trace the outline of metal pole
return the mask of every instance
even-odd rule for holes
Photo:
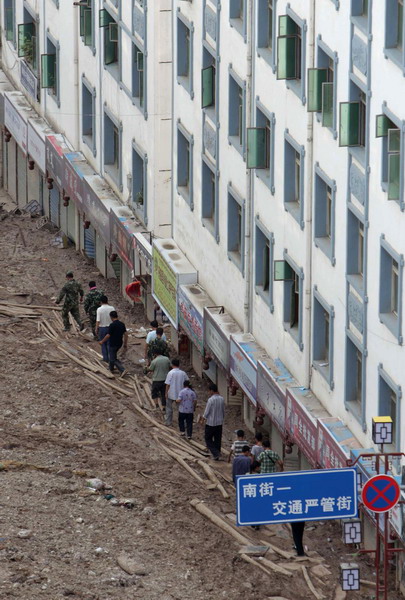
[[[376,600],[380,600],[380,514],[376,512],[376,553],[375,557],[376,579]],[[376,467],[375,465],[377,476],[379,473],[380,467],[379,456],[380,455],[376,455]]]
[[[389,551],[388,546],[388,510],[384,515],[384,575],[384,600],[387,600],[388,588],[388,555]],[[387,474],[389,465],[388,462],[388,457],[389,456],[385,455],[384,460],[384,468],[385,474]],[[381,450],[383,453],[383,445]]]

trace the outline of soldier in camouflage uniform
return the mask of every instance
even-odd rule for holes
[[[62,317],[65,331],[70,331],[69,312],[70,312],[82,330],[82,325],[79,310],[79,294],[80,296],[80,302],[82,302],[84,293],[81,284],[75,281],[74,278],[73,273],[70,271],[66,273],[66,279],[67,281],[62,288],[56,301],[58,305],[64,297],[64,302],[62,312]]]
[[[84,302],[84,309],[89,318],[92,330],[94,337],[96,337],[95,329],[96,323],[96,314],[97,310],[101,305],[101,297],[105,294],[102,290],[97,289],[96,282],[90,280],[89,285],[90,291],[86,294]]]

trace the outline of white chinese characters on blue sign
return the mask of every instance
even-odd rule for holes
[[[356,469],[345,469],[290,472],[251,476],[240,476],[237,481],[237,525],[254,525],[268,523],[315,520],[343,519],[357,516],[357,496]]]

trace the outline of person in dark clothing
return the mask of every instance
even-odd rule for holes
[[[114,367],[116,367],[121,374],[120,377],[124,377],[127,372],[124,367],[121,361],[117,357],[117,353],[123,345],[124,352],[127,348],[128,340],[128,334],[124,323],[118,320],[118,315],[116,311],[111,311],[110,313],[111,323],[108,328],[108,332],[103,339],[98,342],[101,345],[108,340],[109,342],[109,368],[111,372],[114,372]]]
[[[232,466],[232,479],[236,487],[237,477],[241,475],[245,475],[250,472],[251,460],[250,455],[250,449],[248,445],[244,445],[240,454],[239,454],[234,458]]]
[[[299,521],[291,523],[292,534],[295,547],[298,556],[305,556],[305,553],[303,545],[303,537],[305,525],[305,521]]]

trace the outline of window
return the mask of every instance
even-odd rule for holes
[[[318,68],[312,69],[308,69],[308,98],[307,111],[320,113],[322,126],[335,129],[336,125],[335,104],[335,96],[337,57],[336,53],[326,52],[327,48],[320,39],[318,42]],[[323,49],[319,46],[322,44]]]
[[[193,142],[193,138],[179,123],[177,133],[177,191],[186,201],[192,210],[193,208]]]
[[[132,96],[137,102],[140,108],[144,110],[145,90],[145,72],[146,62],[144,52],[135,44],[133,44],[133,56],[132,87]]]
[[[404,58],[404,0],[386,0],[385,15],[385,55],[391,59],[399,66],[403,68],[405,63]]]
[[[121,186],[121,127],[116,119],[105,112],[104,115],[104,168],[106,173],[110,175],[117,184]]]
[[[228,244],[227,248],[229,257],[243,273],[244,269],[244,204],[242,199],[239,197],[229,185],[228,192]]]
[[[177,81],[187,89],[193,98],[192,66],[193,66],[192,46],[193,44],[192,40],[193,26],[184,22],[183,18],[177,17]]]
[[[382,166],[381,177],[383,189],[387,192],[388,200],[395,200],[399,201],[401,199],[402,177],[401,164],[402,138],[401,129],[396,125],[400,122],[395,123],[385,114],[381,114],[376,116],[376,137],[382,138]]]
[[[351,14],[356,25],[365,31],[369,30],[368,29],[369,0],[351,0]]]
[[[289,256],[284,252],[284,261],[275,261],[274,270],[274,281],[283,281],[284,289],[283,315],[284,329],[288,331],[299,346],[301,350],[303,349],[302,336],[302,318],[303,284],[303,272]]]
[[[115,78],[119,79],[119,25],[111,14],[105,9],[101,9],[99,12],[99,26],[104,29],[103,41],[104,51],[104,65],[110,67],[110,71]]]
[[[202,167],[202,215],[203,223],[216,238],[217,241],[219,241],[218,231],[217,214],[216,181],[215,168],[208,163],[208,160],[203,160]]]
[[[91,86],[83,76],[82,79],[82,139],[95,155],[96,151],[95,142],[95,98],[96,94],[95,89],[91,87]]]
[[[245,96],[244,83],[236,81],[234,76],[230,73],[229,78],[229,103],[228,124],[229,142],[233,145],[243,154],[245,122]]]
[[[335,241],[335,206],[336,182],[328,178],[326,174],[316,165],[315,170],[314,203],[314,231],[315,245],[319,247],[328,257],[334,266],[335,263],[334,251]]]
[[[6,40],[15,43],[15,11],[14,0],[4,0],[4,27]]]
[[[333,327],[334,311],[333,306],[328,305],[318,292],[315,285],[314,295],[313,312],[313,365],[328,382],[333,390]]]
[[[386,241],[383,235],[381,241],[380,270],[380,286],[379,313],[380,321],[386,325],[393,335],[397,338],[399,343],[402,344],[402,299],[403,255],[396,252],[393,249]]]
[[[24,23],[19,25],[18,26],[18,56],[24,58],[26,62],[36,74],[38,70],[38,40],[36,19],[24,7],[23,14]]]
[[[363,407],[363,375],[364,359],[363,352],[352,337],[347,334],[346,341],[346,351],[345,370],[346,374],[345,379],[345,401],[347,406],[359,420],[364,422]]]
[[[288,80],[287,85],[305,104],[305,49],[307,25],[305,20],[300,19],[287,4],[287,14],[279,16],[278,25],[277,50],[277,79],[283,79]]]
[[[79,15],[80,23],[80,35],[85,46],[94,47],[93,36],[93,0],[82,0],[80,4],[80,11]]]
[[[402,391],[401,386],[396,385],[389,375],[385,371],[381,363],[378,368],[379,378],[379,385],[378,389],[379,399],[378,412],[379,416],[387,416],[391,417],[393,424],[393,444],[397,451],[401,451],[401,437],[400,433],[401,413],[401,405]]]
[[[271,312],[273,312],[273,247],[274,241],[273,234],[270,234],[256,219],[255,236],[255,255],[254,259],[255,273],[255,288],[257,293],[269,304]]]
[[[140,148],[133,146],[132,153],[132,201],[135,212],[141,219],[146,226],[147,224],[147,172],[146,168],[147,164],[147,158]]]
[[[285,207],[297,221],[303,229],[304,226],[303,215],[303,205],[304,175],[303,171],[304,165],[304,147],[298,145],[286,130],[285,137],[284,168],[284,201]]]
[[[367,107],[366,94],[361,90],[351,81],[351,96],[354,101],[340,103],[340,121],[339,146],[359,146],[364,147],[365,143],[367,114]]]
[[[359,214],[358,217],[352,210],[348,210],[347,241],[347,272],[351,284],[356,288],[359,293],[363,294],[364,253],[365,237],[364,224]]]
[[[204,47],[203,52],[202,86],[202,108],[215,107],[216,95],[216,78],[215,59],[208,50]]]
[[[275,69],[274,58],[275,20],[275,0],[258,0],[257,9],[257,41],[258,53],[269,62],[274,70]]]
[[[230,7],[230,24],[246,39],[246,0],[230,0],[229,9]]]
[[[47,53],[42,55],[41,56],[41,88],[47,88],[59,105],[59,92],[60,94],[59,85],[59,43],[51,39],[50,39],[49,33],[46,42],[46,47]]]

